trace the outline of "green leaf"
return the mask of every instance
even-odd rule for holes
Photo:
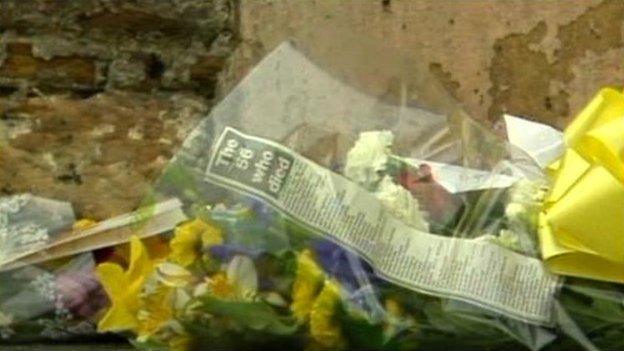
[[[357,350],[371,349],[372,350],[382,350],[385,342],[383,330],[383,326],[379,323],[374,324],[362,316],[357,316],[351,313],[344,311],[340,314],[340,322],[343,332],[349,341],[350,348]]]
[[[560,298],[560,300],[564,308],[581,327],[586,333],[613,325],[624,326],[624,294],[618,290],[613,284],[605,284],[594,282],[590,282],[570,279],[564,289]]]
[[[480,316],[476,314],[472,315],[461,313],[446,309],[441,302],[427,304],[423,309],[427,317],[423,329],[436,333],[446,334],[446,338],[442,337],[441,341],[453,343],[453,340],[460,339],[467,346],[478,346],[485,349],[508,343],[513,343],[513,339],[504,331],[500,329],[494,321],[488,319],[486,315]]]
[[[169,349],[168,345],[160,341],[156,340],[149,338],[151,339],[149,339],[145,341],[139,341],[135,339],[133,340],[129,340],[132,346],[138,350],[153,351],[168,351]]]
[[[199,181],[193,173],[191,169],[180,162],[176,162],[167,167],[160,182],[161,182],[160,186],[172,187],[181,191],[184,198],[193,202],[199,202],[202,197],[199,187]]]
[[[227,301],[214,298],[209,296],[205,296],[200,299],[202,305],[201,308],[209,314],[221,317],[227,317],[240,326],[254,330],[261,330],[278,335],[289,335],[295,333],[299,327],[294,318],[287,316],[281,316],[275,310],[265,303],[259,302],[249,302]]]

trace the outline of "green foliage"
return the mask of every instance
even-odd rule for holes
[[[570,280],[565,287],[560,300],[566,309],[583,329],[589,332],[603,328],[613,324],[619,325],[624,329],[624,293],[616,290],[614,284],[606,284],[594,283]]]
[[[349,342],[349,348],[356,350],[384,350],[386,341],[381,323],[373,323],[363,316],[348,312],[343,310],[339,315],[340,323],[343,332]]]
[[[225,317],[233,325],[234,329],[247,329],[259,331],[277,335],[290,335],[296,332],[299,327],[294,318],[278,314],[273,308],[266,304],[261,302],[249,302],[227,301],[207,296],[200,298],[201,304],[199,308],[203,313],[217,317]]]

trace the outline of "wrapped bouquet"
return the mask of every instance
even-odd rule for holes
[[[624,347],[624,149],[624,94],[604,89],[563,134],[548,127],[508,116],[509,142],[493,135],[469,118],[427,74],[399,59],[362,65],[341,59],[338,52],[356,52],[351,48],[326,48],[335,55],[330,62],[285,42],[257,66],[190,135],[155,186],[145,206],[133,214],[100,223],[80,223],[71,235],[48,235],[41,245],[0,255],[0,338],[10,342],[18,336],[60,330],[63,337],[100,332],[127,336],[137,348],[147,350],[251,350],[266,348],[319,350],[616,350]],[[396,92],[385,91],[369,81],[396,82]],[[43,270],[51,283],[32,278]],[[370,68],[371,76],[352,68]]]

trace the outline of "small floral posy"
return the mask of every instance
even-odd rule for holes
[[[286,345],[314,350],[356,349],[393,350],[411,349],[417,343],[436,345],[437,334],[424,335],[424,327],[441,306],[441,299],[425,297],[384,281],[367,262],[347,249],[285,219],[277,212],[267,210],[267,203],[238,198],[236,202],[228,204],[191,204],[190,209],[202,209],[190,215],[192,219],[180,224],[174,229],[167,255],[155,260],[148,248],[136,238],[132,239],[130,261],[127,267],[105,262],[96,269],[112,303],[99,326],[101,331],[132,331],[139,347],[192,351],[216,345],[233,349],[243,349],[260,345]],[[420,174],[392,155],[393,134],[388,131],[378,132],[364,132],[346,158],[345,175],[372,194],[386,211],[410,227],[426,232],[430,231],[429,214],[424,210],[409,186],[421,185],[404,181],[405,174]],[[512,245],[514,236],[501,232],[500,240],[508,239],[507,245]],[[430,304],[429,311],[424,315],[419,304]],[[504,332],[487,330],[504,340]],[[468,325],[475,323],[469,318],[460,322]],[[275,245],[285,240],[285,245]]]

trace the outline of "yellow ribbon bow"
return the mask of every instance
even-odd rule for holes
[[[552,175],[554,181],[553,186],[540,217],[540,239],[543,258],[552,271],[559,274],[615,282],[624,283],[624,94],[612,89],[603,89],[580,114],[566,130],[564,135],[567,148],[564,156],[551,167]]]

